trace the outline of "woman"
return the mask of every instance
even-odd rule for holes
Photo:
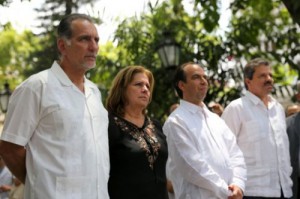
[[[167,146],[165,137],[162,131],[161,125],[156,121],[149,118],[146,114],[146,109],[151,100],[154,83],[154,79],[152,73],[142,66],[128,66],[120,71],[115,78],[112,84],[106,104],[109,115],[109,144],[111,168],[108,188],[111,199],[167,199],[165,166],[167,159]]]

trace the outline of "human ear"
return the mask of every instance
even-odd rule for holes
[[[182,91],[184,88],[184,82],[180,80],[178,83],[178,89],[179,87]]]

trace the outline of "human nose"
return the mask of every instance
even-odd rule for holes
[[[273,76],[271,75],[267,75],[267,79],[269,80],[273,80]]]
[[[147,85],[143,85],[142,87],[142,91],[145,92],[146,92],[150,91],[148,86]]]
[[[265,81],[268,82],[272,83],[273,85],[274,82],[272,74],[269,74],[265,76]]]
[[[204,84],[208,84],[208,80],[206,76],[201,76],[200,81],[200,83]]]
[[[98,41],[94,40],[92,40],[89,45],[89,49],[93,51],[98,51],[99,49],[99,45]]]

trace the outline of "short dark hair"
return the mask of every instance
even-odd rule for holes
[[[181,99],[183,98],[183,94],[181,89],[180,89],[178,85],[179,81],[187,82],[186,81],[186,75],[184,69],[186,66],[191,65],[196,65],[194,64],[198,65],[203,68],[203,66],[198,63],[192,62],[187,62],[183,64],[176,68],[176,70],[174,76],[173,85],[178,95]]]
[[[251,80],[252,80],[255,70],[258,66],[265,65],[263,66],[268,66],[270,65],[269,61],[263,58],[255,58],[248,62],[244,68],[243,75],[244,73],[244,83],[246,79],[247,78]],[[246,83],[245,82],[245,86],[248,91],[248,87]]]
[[[73,21],[78,19],[85,20],[90,21],[88,22],[94,23],[93,19],[89,16],[84,14],[74,13],[73,14],[67,15],[64,17],[62,19],[59,24],[57,28],[57,37],[59,38],[63,38],[70,39],[72,36],[72,30],[71,25]]]

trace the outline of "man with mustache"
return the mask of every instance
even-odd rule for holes
[[[71,14],[63,18],[57,28],[57,45],[60,57],[59,61],[54,61],[51,68],[31,76],[20,85],[16,89],[11,96],[0,143],[0,154],[13,174],[25,184],[25,190],[24,199],[109,199],[107,185],[109,174],[108,129],[108,115],[101,101],[101,95],[97,86],[85,77],[85,73],[96,66],[96,56],[99,49],[99,36],[95,25],[89,16],[82,14]]]
[[[244,96],[231,102],[224,110],[222,117],[236,136],[237,142],[244,155],[247,167],[247,180],[244,194],[244,198],[260,199],[265,198],[290,198],[292,195],[292,182],[290,177],[292,170],[290,162],[289,147],[289,143],[286,128],[284,108],[270,94],[273,89],[272,69],[268,61],[261,58],[257,58],[250,61],[244,68],[244,82],[247,90]]]

